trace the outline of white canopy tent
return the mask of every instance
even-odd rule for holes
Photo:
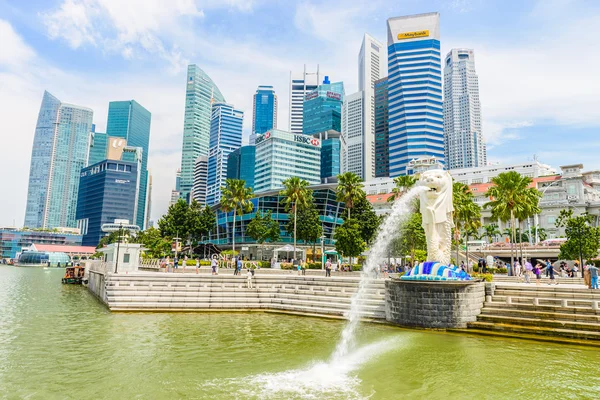
[[[286,254],[286,259],[290,259],[293,255],[294,251],[294,246],[290,244],[287,244],[283,246],[273,250],[274,258],[272,264],[272,268],[280,268],[279,254],[283,252]],[[306,259],[306,254],[305,249],[300,248],[296,246],[296,258],[302,260]]]

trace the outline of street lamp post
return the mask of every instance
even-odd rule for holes
[[[320,236],[321,250],[321,260],[322,268],[320,269],[324,269],[325,260],[324,247],[324,242],[325,236],[323,235]]]
[[[119,256],[120,244],[122,232],[122,223],[120,223],[119,226],[119,231],[117,243],[117,249],[115,265],[115,269],[114,273],[117,274],[118,263],[119,261]]]

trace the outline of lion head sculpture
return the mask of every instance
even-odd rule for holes
[[[422,214],[423,224],[435,224],[447,222],[452,217],[448,215],[454,211],[453,205],[452,186],[452,178],[449,172],[439,169],[422,172],[419,180],[419,184],[430,189],[422,193],[420,197],[420,210]]]

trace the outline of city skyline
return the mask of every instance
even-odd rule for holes
[[[110,32],[101,29],[96,15],[84,10],[90,26],[73,23],[73,9],[60,2],[51,7],[32,4],[40,28],[34,27],[20,16],[18,3],[0,5],[0,27],[7,51],[0,61],[0,66],[9,84],[0,96],[4,104],[3,129],[3,143],[16,150],[2,158],[3,166],[17,172],[6,180],[13,194],[2,199],[3,208],[11,212],[0,216],[0,225],[10,225],[23,219],[28,164],[40,96],[45,88],[67,102],[89,106],[100,119],[106,114],[108,101],[120,98],[134,98],[154,114],[149,165],[154,175],[153,220],[166,211],[175,170],[180,165],[185,71],[187,62],[197,63],[215,82],[229,102],[247,113],[251,111],[252,94],[258,85],[273,85],[280,98],[278,126],[287,129],[289,71],[297,71],[305,64],[315,66],[345,83],[348,94],[356,90],[356,55],[365,32],[384,42],[386,18],[431,11],[441,11],[441,54],[453,47],[472,47],[477,53],[477,72],[480,78],[483,128],[489,147],[489,161],[519,161],[537,154],[540,160],[555,165],[580,161],[592,168],[600,166],[593,156],[595,145],[592,135],[597,124],[594,109],[598,101],[593,94],[596,84],[582,84],[591,74],[585,67],[596,57],[587,46],[587,40],[574,42],[581,22],[595,18],[600,12],[592,5],[564,8],[555,2],[541,10],[538,3],[528,6],[514,4],[502,10],[473,2],[460,2],[453,8],[437,2],[419,6],[410,3],[383,7],[377,2],[364,7],[352,2],[328,3],[345,11],[341,16],[340,28],[348,28],[341,46],[325,27],[315,3],[305,2],[287,7],[251,3],[243,7],[232,3],[224,8],[212,5],[196,11],[199,16],[181,6],[161,17],[166,27],[185,18],[198,18],[198,29],[207,28],[214,17],[231,15],[245,18],[266,16],[276,8],[292,23],[280,36],[298,46],[296,54],[280,52],[282,42],[256,35],[249,38],[249,48],[255,50],[258,42],[263,61],[252,60],[244,72],[232,73],[233,68],[222,69],[216,61],[191,50],[180,37],[141,22],[116,52],[106,46],[115,31],[126,29],[109,13]],[[140,32],[150,32],[162,46],[144,48],[136,35]],[[557,29],[564,33],[550,42],[544,40],[544,35]],[[250,27],[241,23],[227,37],[231,38]],[[552,60],[539,53],[552,54],[552,50],[568,56]],[[237,63],[250,59],[243,50],[234,56]],[[157,57],[156,67],[151,70],[145,66],[149,57]],[[528,44],[507,40],[528,34]],[[103,121],[95,120],[98,133],[107,131]],[[226,39],[216,56],[229,49],[232,44]],[[248,117],[244,125],[244,142],[250,132]],[[195,40],[190,43],[202,50],[208,45]],[[582,139],[580,143],[566,140],[574,134]],[[548,52],[531,51],[542,45],[548,46]],[[152,7],[146,7],[144,15],[154,16]],[[512,23],[494,21],[517,16]],[[548,143],[547,135],[556,140],[555,144]],[[512,60],[519,58],[518,68]],[[36,65],[45,65],[44,72]],[[538,76],[542,68],[546,75]]]

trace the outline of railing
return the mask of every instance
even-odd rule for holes
[[[576,302],[588,302],[584,299],[553,299],[547,298],[533,297],[532,299],[531,297],[532,303],[528,305],[539,306],[546,306],[557,307],[558,305],[554,304],[550,305],[544,304],[540,304],[540,300],[556,302],[560,301],[560,307],[565,308],[584,308],[579,305],[577,306],[569,306],[569,302],[573,301]],[[590,305],[592,310],[600,310],[599,305],[600,301],[596,300],[590,300]],[[513,296],[507,296],[505,300],[506,304],[525,304],[522,302],[517,302],[513,303]],[[523,297],[517,297],[523,300]]]

